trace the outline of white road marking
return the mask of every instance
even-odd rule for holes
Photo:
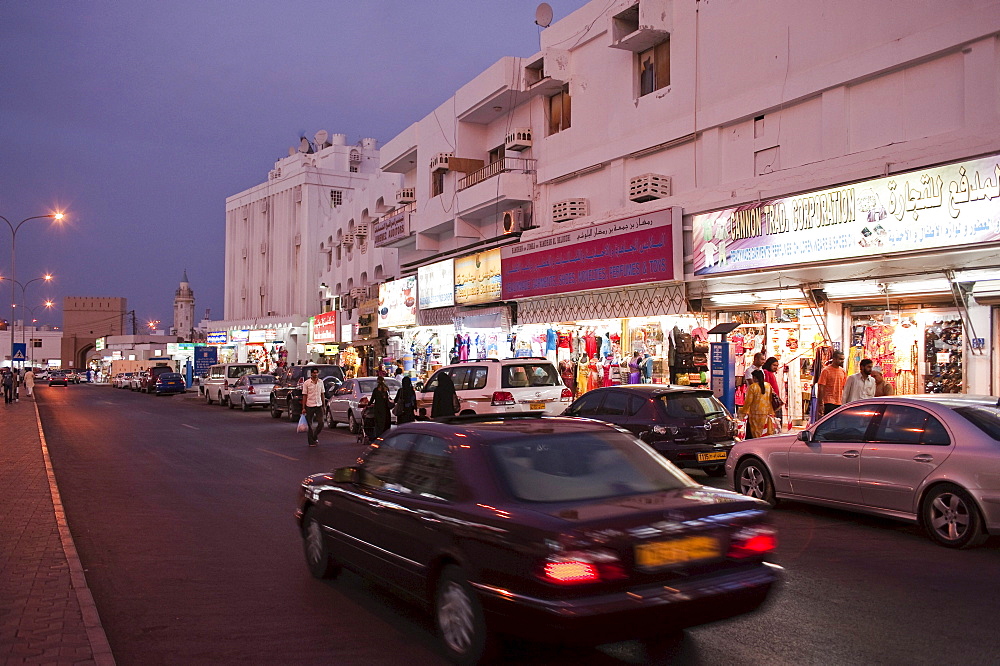
[[[257,450],[267,453],[293,461],[298,461],[299,459],[265,449],[259,448]]]
[[[192,429],[198,430],[199,428],[196,427],[188,424],[180,424],[184,427],[186,427]]]

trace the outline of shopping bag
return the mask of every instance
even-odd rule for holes
[[[297,426],[296,433],[304,433],[308,431],[309,425],[305,414],[303,412],[300,416]]]

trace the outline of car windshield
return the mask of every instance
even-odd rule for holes
[[[550,363],[540,362],[536,363],[521,363],[502,366],[501,379],[501,388],[558,386],[561,382],[555,367]]]
[[[981,430],[995,440],[1000,442],[1000,405],[1000,401],[997,405],[991,406],[983,405],[960,407],[954,410],[975,425]]]
[[[725,413],[724,407],[710,392],[698,393],[683,393],[667,394],[659,396],[659,400],[663,403],[668,415],[673,418],[694,418],[701,419],[708,417],[720,415]]]
[[[254,365],[242,365],[240,366],[232,366],[228,368],[228,379],[234,379],[239,378],[247,374],[255,374],[258,372],[258,368]]]
[[[528,502],[564,502],[594,500],[691,487],[695,484],[664,459],[636,441],[632,436],[615,431],[577,432],[562,434],[543,434],[491,443],[489,450],[512,495],[520,500]]]

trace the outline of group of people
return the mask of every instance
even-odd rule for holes
[[[774,357],[767,357],[759,352],[754,355],[753,364],[747,368],[743,379],[747,387],[743,402],[738,411],[738,415],[746,419],[746,439],[780,433],[783,402],[780,397],[777,376],[779,361]]]
[[[873,361],[867,358],[860,361],[859,372],[849,376],[843,368],[845,356],[841,351],[835,351],[832,355],[829,364],[824,367],[817,382],[819,403],[823,405],[823,415],[827,414],[841,406],[865,398],[893,395],[893,387],[884,377],[880,371],[874,369]]]
[[[25,393],[28,398],[32,397],[35,382],[32,368],[27,368],[22,377],[17,370],[5,367],[0,370],[0,385],[2,385],[5,404],[10,404],[17,400],[18,394],[18,386],[23,385],[25,389]]]
[[[370,411],[373,422],[373,436],[378,437],[388,431],[395,415],[397,425],[426,419],[456,415],[460,410],[460,402],[451,376],[446,373],[441,373],[434,391],[430,417],[426,416],[426,408],[418,408],[416,393],[409,376],[402,377],[401,386],[394,398],[390,396],[384,373],[380,372],[366,409]],[[302,410],[307,422],[308,445],[312,447],[318,445],[318,437],[324,426],[323,416],[325,396],[325,388],[317,369],[313,369],[308,380],[303,383],[302,396]]]

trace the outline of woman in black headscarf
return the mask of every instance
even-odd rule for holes
[[[431,418],[435,418],[456,415],[458,408],[458,399],[456,390],[451,376],[444,371],[439,375],[432,402]]]
[[[371,403],[375,421],[375,434],[377,438],[390,429],[391,423],[390,411],[393,404],[389,396],[388,388],[385,382],[384,376],[381,373],[378,378],[377,384],[372,393]]]
[[[404,377],[401,383],[401,387],[396,393],[394,413],[396,413],[397,425],[412,422],[416,420],[415,411],[417,403],[415,391],[412,386],[412,382],[410,377]]]

